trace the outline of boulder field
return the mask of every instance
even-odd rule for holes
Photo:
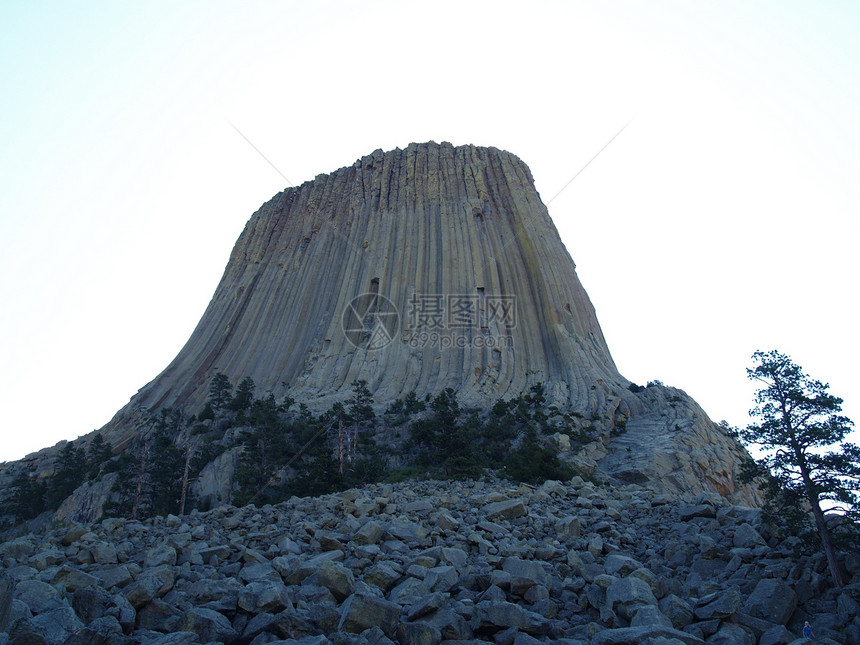
[[[374,485],[316,498],[293,498],[279,505],[232,507],[139,521],[111,517],[89,525],[58,525],[30,532],[0,544],[0,644],[91,645],[154,645],[302,643],[308,645],[433,645],[463,641],[518,645],[555,642],[561,645],[699,645],[800,645],[803,621],[810,620],[818,643],[860,644],[860,557],[851,554],[844,561],[853,582],[841,590],[832,589],[823,555],[795,555],[795,539],[780,539],[762,522],[759,510],[728,504],[720,495],[665,495],[634,485],[607,487],[576,477],[568,482],[549,481],[537,487],[502,481],[421,481]]]

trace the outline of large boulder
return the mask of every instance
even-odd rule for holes
[[[374,596],[356,593],[347,598],[341,608],[341,619],[337,629],[341,631],[360,633],[375,626],[379,626],[388,637],[393,635],[402,611],[400,605]]]
[[[606,608],[625,618],[629,621],[642,605],[657,605],[657,600],[652,591],[651,587],[643,580],[632,576],[614,580],[606,590]]]
[[[786,624],[797,606],[797,596],[793,588],[783,580],[772,578],[766,578],[759,581],[753,591],[747,599],[744,605],[744,611],[755,617],[764,619],[780,625]]]

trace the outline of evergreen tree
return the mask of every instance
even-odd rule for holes
[[[55,461],[53,475],[48,486],[48,504],[50,508],[56,508],[84,482],[87,471],[87,459],[84,449],[76,447],[73,442],[68,442],[62,450]]]
[[[101,473],[103,466],[113,457],[113,450],[110,442],[105,441],[100,432],[97,432],[93,438],[87,453],[87,479],[95,479]]]
[[[746,479],[758,474],[767,473],[772,477],[764,491],[768,504],[775,505],[795,504],[794,518],[802,510],[801,501],[811,509],[815,527],[835,583],[840,587],[844,585],[844,577],[822,507],[823,502],[856,521],[860,516],[858,493],[860,489],[860,447],[844,440],[854,423],[840,413],[843,400],[829,393],[829,385],[811,378],[787,356],[776,351],[765,352],[757,351],[752,356],[757,365],[747,370],[749,378],[760,384],[755,396],[756,405],[749,413],[757,421],[738,433],[745,443],[758,446],[765,452],[763,457],[748,464],[745,469]]]
[[[231,400],[228,407],[232,410],[241,414],[250,407],[253,402],[254,398],[255,382],[249,377],[245,377],[238,385],[235,396]]]
[[[530,483],[541,483],[549,479],[565,481],[574,475],[572,468],[567,464],[561,461],[554,452],[540,445],[534,425],[530,425],[525,428],[520,445],[511,452],[505,463],[506,475],[514,480]]]
[[[226,375],[222,373],[217,373],[210,383],[208,405],[216,412],[222,409],[231,401],[232,385]]]
[[[11,492],[9,509],[19,522],[34,518],[46,509],[46,499],[47,487],[45,483],[34,480],[22,472],[18,474],[11,484]]]
[[[151,418],[151,431],[129,451],[120,455],[115,466],[118,476],[112,490],[115,499],[106,506],[106,514],[139,519],[179,512],[185,461],[185,453],[173,443],[180,429],[182,417],[179,411],[168,408],[162,410],[157,417]]]
[[[277,405],[274,395],[270,394],[263,398],[253,401],[250,407],[249,419],[250,429],[242,433],[241,442],[240,464],[236,476],[238,488],[233,497],[235,503],[240,505],[249,503],[253,500],[260,501],[278,468],[282,467],[288,459],[287,436],[287,427],[281,416],[293,401],[288,399],[284,405]]]
[[[339,466],[335,456],[333,432],[336,419],[332,414],[323,415],[318,419],[306,414],[295,420],[292,425],[292,434],[295,441],[300,446],[295,455],[290,461],[291,466],[295,472],[295,476],[285,487],[285,495],[315,496],[341,490],[345,487],[345,478],[339,471]]]
[[[145,517],[175,513],[179,513],[179,508],[185,457],[184,452],[174,445],[167,428],[156,430],[151,442],[151,454],[146,471],[146,505],[139,517]]]

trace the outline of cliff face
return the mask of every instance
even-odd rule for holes
[[[734,478],[743,451],[682,391],[657,385],[639,389],[618,373],[588,297],[576,276],[575,267],[536,191],[529,168],[514,155],[493,148],[427,143],[383,153],[379,150],[353,164],[276,195],[251,217],[235,246],[219,286],[193,334],[175,359],[100,431],[115,449],[125,449],[148,424],[144,408],[154,412],[171,406],[189,416],[203,407],[213,375],[223,372],[233,384],[248,376],[255,382],[257,395],[290,396],[318,412],[350,396],[352,382],[364,379],[380,408],[414,390],[420,397],[453,387],[462,406],[487,409],[500,399],[513,398],[541,382],[549,404],[571,413],[593,441],[567,460],[618,483],[640,483],[662,492],[715,492],[754,504],[750,491],[739,491]],[[199,495],[229,500],[235,462],[224,460],[211,464],[199,481],[211,483]],[[57,448],[29,457],[23,467],[47,476]],[[0,470],[0,481],[15,469]]]
[[[535,190],[529,168],[514,155],[491,148],[428,143],[384,153],[379,150],[349,166],[278,194],[253,215],[235,246],[223,278],[193,335],[174,361],[132,401],[132,406],[197,408],[203,404],[211,376],[221,371],[234,382],[250,375],[260,392],[283,393],[287,388],[298,401],[335,400],[357,379],[365,379],[379,402],[390,401],[413,390],[421,394],[453,387],[464,405],[489,406],[498,398],[519,394],[538,381],[547,385],[554,401],[583,410],[601,408],[605,392],[592,384],[622,382],[610,355],[591,304],[576,275],[573,264]]]

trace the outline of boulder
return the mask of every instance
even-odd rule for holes
[[[252,615],[260,613],[276,613],[285,609],[292,609],[292,605],[287,588],[281,581],[274,582],[267,580],[257,580],[249,583],[238,593],[237,606]]]
[[[375,626],[379,626],[388,637],[393,635],[402,611],[401,605],[373,596],[356,593],[347,598],[341,608],[341,617],[337,630],[355,633],[360,633]]]
[[[643,626],[608,629],[596,633],[591,640],[591,645],[639,645],[643,643],[653,643],[666,642],[674,644],[673,640],[679,641],[685,645],[704,645],[705,641],[693,634],[658,625]]]
[[[657,605],[657,600],[648,584],[639,578],[627,577],[614,580],[606,590],[606,608],[625,618],[629,621],[642,605]]]
[[[348,597],[352,594],[355,582],[354,576],[351,570],[340,564],[332,561],[327,561],[322,564],[316,573],[316,579],[317,583],[331,592],[340,603]]]
[[[697,619],[701,621],[708,620],[714,618],[726,618],[737,612],[743,601],[740,591],[737,587],[731,587],[726,590],[707,595],[700,600],[694,612]]]
[[[37,580],[24,580],[16,584],[15,591],[15,597],[24,602],[33,614],[39,614],[62,606],[62,600],[56,588],[44,582]]]
[[[773,578],[766,578],[760,580],[744,604],[744,611],[755,617],[765,619],[777,624],[786,624],[797,606],[797,595],[789,584],[781,580]]]
[[[513,519],[527,515],[526,507],[522,501],[517,499],[512,499],[488,503],[482,508],[482,512],[489,520],[508,519]]]
[[[63,643],[76,631],[83,628],[84,626],[71,607],[64,606],[41,613],[32,618],[32,623],[35,628],[43,633],[46,639],[49,644],[59,643]]]
[[[482,601],[476,604],[473,614],[471,626],[475,631],[488,628],[504,628],[515,627],[523,631],[537,635],[544,635],[548,633],[551,625],[547,619],[516,604],[504,601]]]
[[[195,633],[200,641],[204,643],[212,641],[223,643],[227,645],[235,642],[239,635],[225,616],[213,610],[195,607],[184,613],[181,625],[181,630]]]
[[[748,523],[741,523],[736,529],[733,538],[733,546],[737,548],[747,548],[751,549],[760,546],[766,546],[766,542],[759,532],[754,527]]]

